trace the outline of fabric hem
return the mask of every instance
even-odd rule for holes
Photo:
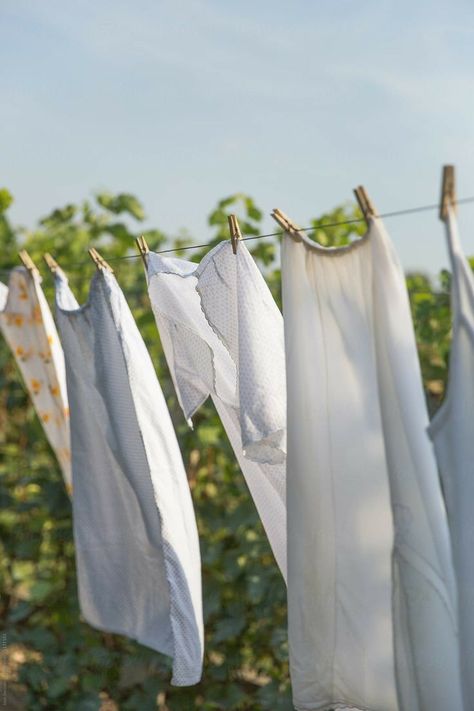
[[[195,677],[191,677],[185,681],[176,679],[175,679],[174,675],[171,679],[170,684],[176,687],[184,687],[193,686],[199,684],[202,678],[202,673]]]
[[[157,645],[151,645],[148,640],[145,639],[141,636],[136,636],[130,633],[130,631],[124,628],[116,628],[104,627],[88,618],[88,616],[81,611],[82,617],[87,624],[94,629],[99,631],[127,637],[147,648],[164,655],[173,661],[174,657],[170,655],[169,651],[166,651],[157,647]],[[172,686],[181,687],[192,686],[198,684],[202,678],[202,672],[197,675],[193,675],[184,679],[183,678],[179,679],[173,675],[170,682]]]
[[[334,247],[325,247],[310,239],[307,235],[300,231],[296,235],[285,232],[286,236],[294,241],[303,243],[307,248],[324,256],[333,257],[343,256],[345,254],[361,247],[369,241],[370,235],[370,224],[374,218],[371,218],[368,229],[363,236],[349,243],[350,244]]]
[[[369,711],[378,711],[374,708],[360,705],[350,702],[335,701],[333,702],[325,702],[316,705],[312,704],[298,704],[294,699],[293,701],[296,711]]]
[[[167,274],[177,276],[184,278],[191,276],[195,276],[196,269],[199,265],[199,263],[189,261],[179,258],[169,256],[167,257],[162,257],[160,252],[149,251],[147,259],[147,276],[150,280],[154,275]],[[195,267],[192,271],[188,271],[185,269],[180,270],[177,263],[180,263],[184,265],[189,269],[190,266]],[[165,259],[172,262],[174,266],[170,267],[165,264]],[[157,262],[158,266],[154,263]]]

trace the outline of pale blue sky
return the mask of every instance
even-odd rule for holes
[[[379,210],[386,211],[438,201],[441,165],[449,161],[457,165],[458,196],[474,196],[474,3],[466,2],[362,0],[347,2],[241,0],[233,3],[211,0],[2,0],[0,7],[0,47],[2,86],[0,147],[2,172],[0,182],[11,189],[16,200],[11,217],[29,227],[51,208],[83,198],[100,189],[135,192],[144,202],[149,224],[173,233],[187,227],[195,241],[205,241],[210,235],[205,218],[218,199],[239,190],[251,194],[266,213],[278,206],[300,223],[352,197],[352,188],[363,182]],[[442,227],[434,213],[386,220],[405,267],[421,267],[433,271],[447,262]],[[474,255],[474,204],[461,208],[462,238],[466,251]],[[267,216],[264,229],[273,230],[273,222]]]

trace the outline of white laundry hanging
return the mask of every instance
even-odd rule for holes
[[[68,401],[66,387],[64,356],[52,315],[41,286],[41,277],[37,271],[30,271],[23,267],[18,267],[11,271],[8,287],[0,282],[0,328],[14,356],[44,431],[60,465],[68,492],[71,493],[71,463]]]
[[[199,543],[191,496],[179,448],[166,404],[149,355],[123,294],[111,272],[97,272],[92,281],[88,301],[79,308],[62,271],[56,273],[56,295],[57,317],[66,357],[67,384],[70,398],[72,459],[74,492],[73,503],[74,532],[81,611],[87,621],[96,628],[126,635],[173,658],[173,685],[197,684],[202,674],[203,632]]]
[[[462,251],[460,243],[456,216],[452,207],[448,207],[445,225],[452,272],[451,299],[453,330],[447,391],[444,402],[432,420],[429,431],[434,443],[442,480],[448,515],[457,581],[459,626],[463,689],[466,709],[474,709],[474,278],[469,264]]]
[[[225,345],[236,367],[238,403],[242,445],[245,456],[255,462],[273,464],[284,463],[286,456],[286,392],[283,318],[262,275],[245,245],[240,243],[237,253],[233,253],[229,242],[223,242],[207,254],[196,271],[196,288],[201,298],[202,310],[209,324]]]
[[[461,699],[454,577],[446,518],[432,448],[426,433],[427,415],[408,300],[402,270],[381,221],[372,219],[366,236],[352,244],[341,248],[322,248],[301,233],[299,240],[285,234],[282,247],[282,270],[288,405],[288,450],[287,469],[289,652],[294,704],[299,711],[339,709],[374,711],[442,711],[463,708]]]
[[[221,243],[207,254],[200,265],[182,259],[166,258],[154,253],[147,255],[149,292],[162,343],[181,407],[188,421],[210,394],[224,426],[248,485],[282,574],[286,580],[286,508],[285,499],[286,409],[283,328],[282,317],[263,278],[244,244],[239,244],[237,255],[233,254],[230,242]]]

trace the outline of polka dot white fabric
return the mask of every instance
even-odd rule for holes
[[[474,278],[469,264],[462,251],[455,212],[450,207],[445,224],[452,272],[451,301],[453,326],[452,343],[449,364],[448,388],[445,400],[433,419],[429,429],[430,434],[433,439],[443,483],[443,488],[447,506],[458,591],[458,607],[462,678],[466,709],[474,709]]]
[[[92,281],[88,302],[80,308],[68,286],[65,276],[59,272],[56,278],[57,317],[65,352],[71,413],[71,437],[74,493],[73,500],[74,532],[81,611],[87,621],[96,628],[126,635],[173,658],[173,685],[191,685],[200,681],[203,655],[203,632],[199,543],[190,492],[179,448],[166,404],[150,358],[126,301],[113,275],[107,272],[96,274]]]
[[[374,220],[364,238],[347,247],[325,249],[301,234],[299,241],[285,235],[282,247],[282,268],[288,403],[288,477],[287,481],[289,646],[294,705],[300,711],[347,708],[368,711],[443,711],[462,708],[456,617],[455,587],[446,517],[433,452],[426,432],[427,415],[403,272],[381,221]]]
[[[167,258],[151,253],[148,258],[149,294],[165,353],[181,406],[188,422],[198,407],[211,396],[224,426],[250,490],[279,566],[286,580],[286,504],[285,500],[286,418],[284,354],[282,317],[259,271],[244,244],[239,244],[237,255],[233,254],[230,242],[224,242],[209,252],[200,265],[181,259]]]
[[[37,271],[30,272],[22,266],[11,271],[8,287],[0,282],[0,328],[14,356],[45,433],[61,467],[67,490],[71,494],[71,463],[68,401],[66,387],[64,356],[52,315],[41,287],[41,278]]]
[[[286,457],[286,391],[283,319],[267,285],[245,245],[240,245],[235,256],[228,242],[223,242],[207,254],[196,271],[197,287],[201,300],[202,309],[210,325],[227,348],[237,368],[237,390],[243,451],[246,457],[257,462],[274,464],[284,462]]]

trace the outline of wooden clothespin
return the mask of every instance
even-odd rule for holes
[[[55,259],[54,259],[50,253],[44,253],[43,258],[51,272],[54,274],[60,268],[58,264]]]
[[[242,240],[242,236],[239,224],[237,218],[233,213],[228,216],[228,222],[233,253],[237,254],[238,241]]]
[[[136,238],[135,241],[144,264],[146,271],[147,267],[147,256],[150,251],[147,243],[143,235]]]
[[[30,256],[26,250],[21,250],[18,254],[21,261],[28,271],[32,274],[38,274],[39,276],[39,271]]]
[[[367,192],[363,186],[358,186],[354,191],[354,193],[360,208],[368,225],[370,218],[377,216],[377,212],[375,207],[373,203],[369,197]]]
[[[271,215],[275,221],[279,224],[282,229],[290,235],[299,239],[301,237],[300,233],[300,229],[287,215],[277,208],[272,211]]]
[[[455,178],[455,167],[452,165],[446,165],[443,167],[441,197],[440,200],[440,209],[439,216],[441,220],[445,220],[447,217],[448,207],[451,206],[455,211],[457,207],[456,201]]]
[[[111,274],[114,271],[111,266],[107,263],[94,247],[88,249],[89,255],[95,264],[98,270],[103,271],[109,271]]]

